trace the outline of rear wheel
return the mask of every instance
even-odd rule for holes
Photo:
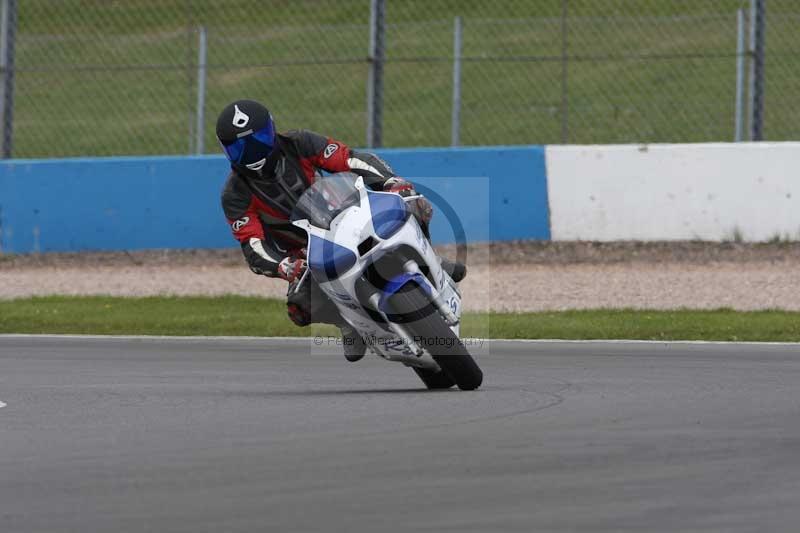
[[[474,390],[482,384],[483,373],[463,344],[453,332],[433,305],[421,287],[413,283],[409,283],[392,296],[389,303],[394,315],[392,318],[403,324],[411,336],[418,340],[421,346],[428,351],[444,372],[461,390]],[[428,383],[423,377],[423,382]]]

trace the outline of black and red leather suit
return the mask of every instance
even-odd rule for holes
[[[264,169],[262,177],[242,174],[232,169],[222,192],[222,206],[235,238],[239,241],[250,269],[255,273],[277,278],[279,262],[285,257],[298,254],[306,245],[306,233],[292,225],[289,220],[292,209],[304,191],[320,177],[320,171],[337,172],[349,171],[362,176],[369,187],[382,191],[385,180],[395,176],[390,166],[373,154],[351,150],[345,144],[309,131],[299,130],[276,135],[276,153],[270,161],[275,167]]]
[[[299,130],[276,135],[275,151],[260,175],[232,170],[222,191],[222,206],[235,238],[239,241],[250,269],[255,273],[273,277],[279,277],[279,264],[287,257],[302,257],[307,241],[306,233],[289,222],[290,215],[301,194],[320,177],[323,170],[331,173],[349,171],[362,176],[368,186],[376,190],[386,189],[403,194],[413,192],[411,184],[402,180],[387,180],[396,176],[388,164],[373,154],[355,151],[339,141],[308,131]],[[295,291],[296,280],[288,286],[287,305],[289,317],[298,325],[304,326],[314,322],[338,323],[339,316],[335,306],[313,282],[304,283]],[[423,206],[429,211],[429,203]]]

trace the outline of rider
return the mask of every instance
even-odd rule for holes
[[[288,280],[287,307],[289,318],[298,326],[306,326],[315,321],[338,325],[342,331],[345,356],[350,361],[357,361],[364,355],[366,348],[364,341],[340,316],[335,306],[313,282],[305,282],[295,290],[306,268],[305,251],[307,237],[304,231],[292,225],[289,220],[292,209],[306,188],[321,177],[320,171],[337,172],[352,172],[362,176],[369,187],[406,196],[417,195],[411,183],[396,176],[388,164],[374,154],[353,150],[339,141],[305,130],[276,133],[273,118],[265,106],[253,100],[238,100],[225,107],[217,120],[216,135],[231,165],[231,170],[222,193],[222,206],[235,238],[239,241],[250,268],[254,273]],[[421,198],[412,202],[412,210],[426,233],[433,211],[428,200]],[[442,264],[456,282],[466,274],[464,266],[443,259]]]

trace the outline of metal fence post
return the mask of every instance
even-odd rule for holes
[[[750,0],[750,6],[747,20],[748,26],[748,43],[746,55],[748,64],[747,101],[747,110],[746,114],[747,122],[747,138],[752,141],[752,126],[753,104],[754,85],[755,79],[754,71],[755,29],[755,15],[756,11],[755,0]]]
[[[737,41],[736,64],[736,86],[735,109],[735,131],[734,138],[735,142],[741,142],[743,134],[744,104],[745,39],[745,15],[744,10],[740,8],[737,12]]]
[[[751,95],[752,102],[751,107],[752,114],[751,123],[751,139],[755,141],[763,140],[764,99],[764,93],[765,71],[764,67],[765,43],[765,23],[766,11],[765,0],[752,0],[755,5],[755,15],[754,26],[755,44],[753,62],[753,79],[752,84],[753,92]]]
[[[198,30],[199,37],[198,48],[197,87],[196,119],[195,132],[196,137],[195,144],[195,154],[204,154],[204,136],[205,132],[204,123],[204,116],[206,92],[206,74],[207,52],[207,31],[205,26],[200,26]]]
[[[454,43],[453,84],[452,107],[451,138],[451,146],[459,146],[460,142],[460,119],[461,97],[461,70],[462,48],[462,21],[460,16],[456,16],[454,20]]]
[[[561,83],[562,94],[561,103],[561,140],[562,144],[568,144],[568,131],[568,74],[568,27],[567,23],[568,11],[568,0],[562,0],[561,27],[562,41],[561,46],[561,64],[562,62]]]
[[[13,122],[14,100],[15,54],[15,47],[17,20],[17,0],[2,0],[2,9],[0,13],[0,72],[3,78],[0,84],[0,124],[2,124],[2,158],[6,159],[11,158],[13,146]]]
[[[369,68],[367,85],[367,124],[366,141],[367,147],[380,147],[382,143],[383,80],[383,68],[385,60],[385,0],[371,0],[369,57],[368,55]]]

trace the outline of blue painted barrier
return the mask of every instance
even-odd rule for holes
[[[463,225],[469,228],[467,235],[469,241],[529,239],[550,240],[549,217],[544,146],[516,147],[446,148],[416,149],[389,149],[376,152],[388,162],[398,174],[439,194],[453,207]],[[435,243],[453,242],[448,222],[440,213],[442,206],[438,207],[432,226],[432,236]]]
[[[226,165],[222,157],[203,157],[124,158],[23,161],[11,161],[0,166],[0,221],[2,232],[1,244],[4,252],[23,253],[39,251],[124,250],[155,248],[214,248],[231,246],[232,241],[218,202]]]
[[[218,248],[236,246],[221,210],[219,196],[227,171],[227,163],[222,156],[177,156],[171,157],[74,159],[58,160],[13,160],[0,163],[0,251],[8,253],[97,250],[122,250],[168,248]],[[426,149],[387,149],[378,151],[401,175],[418,182],[446,200],[465,227],[469,240],[549,239],[545,162],[543,147],[494,147],[490,148]],[[434,242],[453,242],[453,233],[440,206],[434,219],[433,234]]]

